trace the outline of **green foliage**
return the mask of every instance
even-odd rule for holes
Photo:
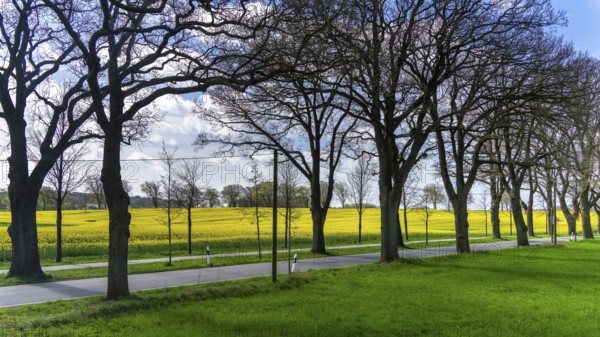
[[[34,335],[64,331],[76,336],[92,331],[99,336],[109,336],[116,331],[128,332],[130,336],[212,336],[238,333],[247,336],[281,335],[290,336],[419,336],[593,336],[597,332],[599,311],[594,294],[600,291],[596,276],[600,273],[600,242],[584,241],[557,247],[535,247],[443,257],[405,263],[381,264],[315,272],[299,275],[273,286],[266,278],[160,290],[138,293],[131,298],[117,302],[106,302],[97,298],[5,309],[0,310],[0,317],[6,330]],[[558,315],[557,308],[569,315]]]

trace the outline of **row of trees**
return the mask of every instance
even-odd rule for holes
[[[555,146],[557,141],[572,138],[589,125],[598,102],[594,100],[599,70],[597,60],[576,51],[553,32],[553,27],[564,23],[564,16],[554,11],[549,1],[485,1],[481,2],[404,0],[356,2],[328,1],[299,1],[305,5],[294,9],[294,15],[303,19],[303,25],[286,24],[287,34],[279,43],[289,48],[310,41],[301,59],[300,72],[285,73],[247,88],[242,94],[222,87],[208,89],[215,106],[198,106],[197,115],[227,132],[200,135],[195,144],[220,143],[224,152],[242,150],[250,154],[266,149],[277,149],[310,181],[313,222],[313,252],[325,253],[323,225],[334,190],[334,175],[342,155],[353,158],[369,155],[377,158],[382,237],[382,262],[399,259],[397,246],[403,244],[398,213],[405,185],[412,171],[422,160],[435,161],[448,199],[454,212],[458,252],[468,252],[468,203],[470,193],[477,180],[489,183],[496,196],[509,195],[519,245],[528,245],[528,229],[522,211],[521,189],[535,167],[553,171],[566,161],[551,160],[565,146]],[[581,158],[581,152],[577,149],[568,154]],[[329,182],[323,194],[321,179]],[[494,215],[497,200],[494,196],[491,209]],[[579,144],[596,136],[593,131]],[[564,177],[562,187],[566,186],[571,177]]]
[[[10,147],[9,168],[9,193],[12,221],[9,230],[13,248],[9,276],[34,276],[42,274],[38,253],[35,211],[40,190],[47,175],[67,148],[94,139],[102,142],[103,162],[100,176],[109,213],[109,275],[107,298],[118,298],[129,293],[127,279],[127,261],[130,215],[127,210],[129,197],[123,186],[120,167],[121,144],[141,139],[149,130],[150,122],[161,116],[152,103],[162,96],[202,91],[212,85],[223,84],[241,88],[286,70],[270,66],[281,54],[275,49],[266,49],[271,40],[271,35],[284,17],[275,4],[255,2],[249,7],[245,2],[145,1],[122,2],[109,0],[85,1],[20,0],[2,3],[0,35],[0,93],[1,117],[5,120]],[[29,161],[34,152],[38,160]],[[61,121],[65,121],[64,127],[59,127]],[[42,141],[36,144],[34,138]]]
[[[388,262],[399,258],[397,246],[403,244],[398,211],[409,175],[422,159],[436,157],[446,194],[454,210],[457,251],[468,252],[468,195],[477,180],[489,182],[494,193],[501,190],[509,194],[520,246],[528,244],[527,227],[522,214],[520,191],[527,178],[532,186],[544,186],[547,199],[561,182],[560,207],[576,177],[578,203],[588,234],[587,215],[595,199],[593,177],[597,163],[595,152],[598,62],[586,55],[578,54],[551,29],[565,20],[563,15],[554,11],[549,0],[378,0],[346,2],[341,0],[245,1],[145,1],[21,0],[1,3],[0,22],[0,104],[10,140],[9,193],[12,221],[9,229],[13,250],[9,276],[33,276],[42,274],[37,246],[35,208],[44,180],[68,148],[94,139],[103,145],[103,161],[100,178],[109,213],[109,248],[108,299],[128,295],[127,262],[130,215],[128,211],[129,197],[121,178],[121,146],[145,137],[152,122],[161,117],[153,102],[164,96],[209,91],[213,105],[198,105],[196,114],[224,132],[202,133],[194,143],[198,148],[214,142],[222,144],[222,153],[242,150],[251,155],[264,150],[278,150],[309,184],[314,253],[325,253],[324,223],[334,194],[335,174],[343,158],[376,158],[381,225],[381,261]]]

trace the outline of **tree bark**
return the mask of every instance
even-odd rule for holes
[[[579,195],[581,214],[582,232],[584,239],[593,239],[594,237],[592,228],[591,223],[591,219],[590,215],[592,206],[589,199],[589,186],[585,187]]]
[[[398,214],[397,208],[398,204],[391,195],[391,190],[390,192],[383,190],[380,195],[381,217],[381,256],[380,258],[381,262],[391,262],[400,258],[398,251],[398,237],[399,233],[398,220],[397,218]]]
[[[527,233],[528,231],[527,226],[524,219],[522,211],[520,194],[517,189],[514,189],[511,194],[510,199],[513,216],[515,225],[515,229],[517,236],[517,242],[518,246],[525,246],[529,245],[528,237]]]
[[[531,236],[535,236],[533,215],[534,193],[535,189],[536,189],[534,185],[533,179],[530,175],[529,180],[529,188],[530,192],[529,194],[526,213],[527,217],[527,221],[528,235]]]
[[[563,194],[559,194],[559,202],[561,210],[567,222],[568,230],[568,234],[575,233],[576,231],[576,222],[577,218],[576,215],[572,214],[570,210],[569,209]]]
[[[101,178],[109,212],[109,255],[108,274],[107,299],[118,299],[129,295],[128,278],[128,240],[130,236],[130,227],[131,216],[128,210],[129,198],[123,187],[121,176],[120,158],[122,126],[118,125],[113,125],[105,131],[103,163]]]
[[[362,241],[362,223],[363,211],[361,210],[359,210],[358,215],[359,215],[358,228],[358,243],[361,243]]]
[[[461,198],[460,197],[461,201],[458,196],[457,199],[452,201],[452,205],[454,208],[455,229],[456,237],[456,247],[458,253],[466,253],[470,252],[469,238],[468,229],[469,229],[468,216],[467,200],[466,196]]]
[[[324,235],[324,225],[328,209],[322,205],[321,195],[320,166],[318,159],[313,159],[313,174],[311,178],[311,212],[313,228],[312,232],[313,240],[311,251],[314,254],[326,254]],[[333,186],[326,187],[332,189]]]
[[[397,243],[398,247],[405,247],[405,246],[402,233],[402,226],[401,226],[399,210],[397,212],[396,222],[397,220],[398,234],[397,233],[398,237]]]
[[[405,233],[405,240],[407,241],[409,240],[408,227],[408,223],[407,214],[406,205],[405,203],[403,210],[404,227]]]
[[[57,231],[56,236],[57,234],[56,241],[56,262],[61,262],[62,260],[62,206],[63,200],[61,196],[62,192],[59,192],[59,197],[57,198],[56,221],[56,229]]]
[[[326,254],[324,235],[324,223],[326,215],[326,211],[323,210],[319,202],[319,204],[316,208],[313,201],[313,208],[312,206],[311,211],[313,226],[313,241],[311,251],[314,254]]]
[[[36,217],[37,202],[44,177],[39,180],[39,173],[37,179],[34,175],[28,176],[29,172],[25,131],[25,122],[16,115],[13,121],[6,120],[13,125],[10,129],[11,155],[9,159],[9,183],[8,190],[12,220],[8,230],[12,245],[12,255],[10,268],[8,273],[8,277],[37,277],[43,275],[40,263],[38,244]]]
[[[12,255],[10,268],[8,273],[8,277],[39,277],[44,275],[41,267],[38,248],[38,242],[36,222],[36,210],[37,206],[36,202],[39,192],[29,186],[24,186],[18,195],[14,195],[10,198],[12,222],[8,228],[8,233],[12,242]]]
[[[500,212],[500,208],[501,198],[502,192],[498,185],[499,185],[496,177],[492,177],[490,181],[491,204],[490,209],[490,215],[492,227],[493,237],[495,239],[501,239],[500,222],[500,218],[499,216]]]

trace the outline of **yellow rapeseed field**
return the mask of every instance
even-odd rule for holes
[[[231,208],[199,208],[192,210],[193,226],[193,253],[202,254],[206,245],[211,246],[211,252],[255,250],[257,246],[256,224],[253,220],[252,210]],[[63,221],[64,254],[66,258],[81,256],[106,256],[108,237],[108,212],[104,210],[90,210],[88,211],[65,211]],[[131,209],[132,217],[130,251],[132,257],[158,256],[167,254],[167,238],[166,211],[162,209]],[[357,243],[357,213],[355,209],[331,209],[328,214],[325,228],[326,242],[329,247],[333,246]],[[54,255],[56,235],[54,211],[39,211],[37,215],[41,257],[50,260]],[[452,238],[454,234],[453,213],[442,210],[436,210],[430,215],[429,234],[430,239],[443,238]],[[309,209],[297,209],[295,219],[292,226],[293,246],[310,246],[312,229],[311,219]],[[187,247],[187,216],[185,211],[176,210],[173,224],[173,249],[176,254],[185,254]],[[379,209],[366,209],[363,219],[363,242],[377,243],[379,239]],[[425,236],[425,228],[423,210],[411,210],[408,214],[408,231],[410,240],[423,240]],[[5,229],[10,222],[10,212],[0,212],[0,227],[4,228],[0,234],[0,261],[10,254],[10,241]],[[483,211],[471,211],[469,216],[471,237],[485,237],[485,216]],[[268,245],[271,239],[271,209],[261,209],[261,238],[264,245]],[[545,234],[545,212],[535,211],[535,231],[539,234]],[[501,212],[501,228],[503,236],[510,235],[509,212]],[[283,216],[279,215],[279,233],[283,244],[284,223]],[[562,221],[559,225],[559,233],[566,235],[566,224]],[[488,221],[488,234],[491,235],[491,226]]]

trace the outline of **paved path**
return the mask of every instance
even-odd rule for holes
[[[108,262],[97,262],[95,263],[90,263],[68,264],[63,265],[42,267],[43,272],[53,271],[79,269],[94,268],[108,267]],[[211,255],[212,258],[217,257],[227,257],[252,256],[258,255],[258,252],[245,251],[243,252],[238,252],[217,254]],[[163,262],[164,263],[168,262],[168,258],[155,258],[151,259],[131,260],[127,263],[131,265]],[[381,244],[362,244],[360,245],[352,245],[328,247],[328,250],[352,249],[356,248],[373,247],[379,247]],[[177,261],[206,259],[206,255],[193,255],[191,256],[181,256],[173,257],[171,261]],[[448,242],[454,241],[456,239],[440,239],[436,240],[429,240],[429,243]],[[296,249],[292,249],[292,253],[304,251],[310,251],[310,248],[300,248]],[[425,243],[425,241],[410,241],[405,243],[406,245]],[[263,250],[261,255],[271,255],[271,250]],[[0,269],[0,275],[8,273],[8,269]],[[474,240],[486,239],[486,237],[478,237],[474,238],[469,239]],[[283,249],[279,251],[283,252]]]
[[[209,268],[130,275],[128,279],[131,292],[161,288],[172,287],[241,279],[271,275],[271,262]],[[105,294],[107,281],[105,277],[97,278],[4,287],[0,287],[0,307],[7,307],[87,297]],[[379,260],[380,253],[369,253],[352,255],[299,260],[296,267],[297,272],[322,269],[346,267],[374,263]],[[438,247],[399,251],[402,258],[428,258],[445,256],[455,254],[456,250],[454,246]],[[516,243],[512,241],[499,242],[471,245],[472,251],[498,250],[516,247]],[[519,256],[526,258],[536,248],[535,247],[524,247]],[[533,245],[548,244],[550,239],[535,239],[529,241]],[[279,273],[287,273],[287,261],[278,264]]]

